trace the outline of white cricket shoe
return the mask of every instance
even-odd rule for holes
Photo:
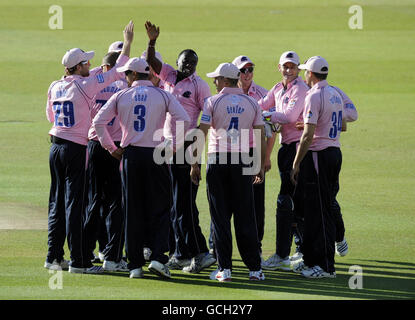
[[[261,265],[262,268],[266,270],[276,270],[278,269],[286,271],[291,271],[291,264],[290,260],[288,256],[284,258],[279,257],[276,253],[270,257],[262,264]]]
[[[105,260],[104,259],[103,268],[105,271],[114,272],[120,271],[121,272],[128,272],[129,270],[126,262],[122,259],[118,262]]]
[[[65,270],[69,269],[69,261],[63,259],[59,262],[58,263],[56,258],[52,263],[45,261],[44,267],[47,269],[52,270]]]
[[[265,276],[261,269],[258,271],[250,271],[249,274],[249,280],[257,281],[264,280],[265,280]]]
[[[335,243],[336,251],[337,254],[342,257],[346,255],[347,255],[348,251],[348,244],[345,238],[340,242],[337,242]]]
[[[303,261],[300,261],[300,262],[294,265],[293,266],[292,272],[293,271],[295,273],[302,273],[302,271],[307,270],[310,268],[306,265],[305,265]]]
[[[217,269],[210,274],[210,279],[213,280],[217,280],[221,282],[227,282],[231,281],[231,270],[229,269],[224,269],[221,271],[218,269]]]
[[[183,268],[182,271],[188,273],[198,273],[202,270],[209,267],[215,263],[216,259],[210,253],[206,252],[207,253],[203,253],[199,254],[191,259],[191,263],[190,265]]]
[[[149,271],[163,278],[171,278],[171,275],[168,267],[165,265],[155,260],[151,261],[148,267]]]
[[[185,267],[189,266],[191,263],[191,259],[178,259],[174,256],[172,256],[166,264],[167,267],[172,270],[181,270]]]
[[[101,274],[105,271],[104,270],[102,267],[98,266],[94,266],[87,268],[80,268],[69,266],[69,273],[75,273],[95,274]]]
[[[336,274],[335,272],[329,273],[325,271],[319,266],[316,266],[309,268],[301,272],[302,276],[306,277],[307,278],[336,278]]]
[[[143,278],[143,272],[142,268],[137,268],[130,271],[130,273],[129,278]]]

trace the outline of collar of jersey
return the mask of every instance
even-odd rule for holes
[[[243,94],[243,92],[242,88],[238,88],[224,87],[220,92],[220,93],[227,94]]]
[[[131,87],[142,86],[153,86],[153,83],[149,80],[137,80],[132,83]]]

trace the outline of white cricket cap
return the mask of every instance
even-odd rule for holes
[[[109,45],[108,52],[121,52],[123,47],[123,42],[121,41],[117,41],[113,42],[110,46]]]
[[[279,63],[282,67],[285,63],[289,62],[299,65],[300,63],[300,59],[296,52],[292,51],[285,51],[281,56],[279,60]]]
[[[328,71],[329,67],[328,63],[323,57],[319,56],[314,56],[310,58],[303,64],[300,64],[298,68],[301,69],[321,74],[328,74]]]
[[[161,62],[163,63],[162,57],[160,53],[156,51],[155,54],[156,58]],[[140,57],[141,59],[145,59],[146,61],[147,55],[147,50],[145,50]]]
[[[94,51],[85,52],[82,50],[78,48],[74,48],[66,52],[62,59],[62,64],[67,68],[71,68],[83,61],[87,61],[91,60],[94,56]]]
[[[237,57],[232,61],[232,65],[233,64],[239,69],[243,68],[245,65],[249,63],[253,65],[253,66],[255,65],[251,60],[250,58],[244,55],[242,55]]]
[[[146,60],[135,57],[134,58],[130,58],[127,63],[123,66],[116,69],[118,73],[119,72],[123,72],[128,70],[133,71],[140,73],[144,73],[148,74],[150,73],[150,69],[148,64],[147,64]]]
[[[216,69],[214,72],[208,73],[206,75],[207,77],[212,78],[218,77],[220,76],[231,79],[239,79],[240,73],[239,69],[233,64],[229,63],[221,63]]]

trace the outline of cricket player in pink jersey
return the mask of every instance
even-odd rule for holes
[[[340,206],[337,200],[336,201],[336,196],[339,190],[339,182],[337,181],[335,189],[335,194],[334,201],[332,205],[332,212],[335,218],[336,232],[335,245],[337,254],[342,257],[348,253],[348,245],[347,241],[345,237],[345,228]],[[339,93],[343,101],[343,111],[344,109],[343,117],[346,122],[353,122],[357,120],[358,116],[357,110],[353,102],[340,88],[334,86],[330,86],[333,88]]]
[[[296,146],[300,139],[302,133],[296,127],[296,122],[302,119],[302,115],[304,107],[304,99],[309,88],[299,76],[299,71],[298,67],[300,60],[297,53],[293,51],[289,51],[282,53],[279,60],[278,69],[282,77],[282,81],[278,83],[270,90],[266,96],[258,102],[263,110],[273,110],[271,117],[271,121],[281,125],[280,140],[281,147],[278,152],[278,165],[281,182],[280,191],[277,198],[276,221],[276,252],[267,259],[262,265],[263,269],[272,270],[280,269],[288,271],[292,269],[289,256],[291,248],[293,233],[297,234],[300,239],[301,233],[296,228],[301,225],[301,220],[299,216],[301,211],[302,203],[298,198],[300,185],[296,188],[290,179],[290,174],[296,151]],[[298,226],[293,230],[292,225]]]
[[[216,262],[214,257],[210,254],[203,234],[199,225],[199,213],[196,203],[196,199],[198,188],[190,179],[190,166],[182,156],[191,142],[186,140],[183,147],[179,147],[173,158],[173,162],[170,167],[173,179],[173,202],[171,215],[172,227],[175,237],[175,248],[168,265],[172,269],[181,269],[185,272],[196,273]],[[157,76],[164,81],[164,89],[174,95],[189,115],[190,119],[189,131],[197,127],[199,116],[203,109],[204,100],[211,95],[209,85],[197,75],[196,68],[198,61],[198,55],[191,49],[183,50],[179,55],[177,61],[177,70],[165,63],[161,63],[155,55],[155,44],[159,34],[159,28],[147,21],[145,25],[149,41],[147,52],[147,61]],[[174,145],[182,140],[179,133],[176,134],[176,123],[168,113],[164,129],[165,139],[172,140]]]
[[[209,203],[214,235],[214,246],[218,263],[218,269],[211,274],[210,279],[221,281],[231,281],[232,257],[232,235],[230,222],[233,214],[236,239],[241,257],[248,268],[250,280],[265,280],[261,267],[261,261],[255,214],[253,194],[253,175],[244,174],[244,168],[249,167],[250,163],[244,163],[244,156],[249,154],[250,149],[254,147],[254,140],[250,137],[244,141],[243,136],[245,131],[251,134],[253,129],[261,130],[261,154],[259,176],[262,181],[264,174],[265,142],[264,133],[264,126],[261,110],[255,99],[244,94],[242,89],[238,88],[239,70],[236,66],[230,63],[221,63],[214,72],[206,74],[213,79],[219,93],[206,100],[200,124],[200,128],[206,136],[210,127],[208,150],[208,163],[206,177]],[[192,165],[191,176],[194,183],[198,184],[200,179],[200,166],[196,163]]]
[[[336,236],[335,240],[336,252],[340,257],[347,255],[349,249],[347,241],[345,237],[345,228],[340,206],[335,197],[334,201],[332,205],[332,213],[334,216],[336,227]],[[358,116],[357,110],[353,102],[340,88],[334,86],[330,86],[333,88],[339,93],[342,98],[343,102],[343,107],[344,111],[343,118],[346,122],[353,122],[357,120]],[[300,122],[296,124],[298,129],[303,130],[304,128],[304,122]],[[335,196],[336,196],[339,190],[339,184],[337,181],[335,191]],[[348,126],[344,126],[341,131],[346,131]]]
[[[122,160],[122,177],[125,220],[126,251],[131,278],[139,278],[143,276],[142,267],[145,263],[143,252],[145,235],[151,235],[150,246],[152,251],[150,261],[149,270],[162,277],[170,278],[170,272],[166,264],[169,258],[164,254],[168,249],[169,225],[169,216],[171,205],[171,184],[169,168],[166,163],[156,164],[153,154],[159,142],[153,138],[155,132],[163,128],[167,111],[177,121],[183,121],[187,126],[190,119],[184,109],[172,95],[154,86],[151,80],[150,68],[145,60],[132,57],[124,67],[117,69],[125,72],[129,87],[113,95],[96,116],[93,121],[97,134],[102,146],[114,156]],[[115,117],[119,119],[122,132],[120,147],[117,147],[108,131],[108,122]],[[150,232],[145,233],[148,227]]]
[[[88,167],[87,171],[88,201],[86,208],[86,214],[84,226],[84,230],[87,252],[94,259],[93,252],[97,238],[97,233],[103,233],[105,241],[99,241],[100,249],[99,251],[101,256],[103,255],[103,269],[107,271],[128,271],[126,263],[122,259],[122,254],[124,242],[124,222],[121,204],[122,195],[121,192],[121,185],[120,162],[109,154],[106,150],[102,148],[95,132],[95,128],[91,125],[88,136],[89,140],[87,149],[88,151]],[[91,118],[92,120],[102,107],[110,98],[114,94],[128,87],[127,82],[123,79],[114,82],[96,94],[93,105],[91,109]],[[107,124],[109,133],[116,145],[120,146],[121,136],[121,127],[118,119],[115,117]],[[104,56],[101,68],[103,72],[107,72],[113,68],[121,52],[111,51]],[[104,230],[101,232],[101,222],[104,226]]]
[[[335,197],[342,160],[339,138],[344,122],[343,115],[344,111],[342,98],[336,89],[328,85],[326,80],[329,70],[329,66],[326,60],[319,56],[309,58],[306,63],[298,67],[305,70],[305,80],[311,88],[308,92],[305,101],[305,107],[303,115],[304,121],[304,128],[293,164],[291,178],[295,184],[300,174],[304,183],[304,233],[301,248],[303,255],[303,261],[293,267],[293,271],[309,278],[321,278],[325,277],[332,278],[336,277],[334,262],[336,227],[331,208]]]
[[[240,55],[231,62],[240,70],[240,78],[238,83],[238,87],[242,88],[243,92],[257,101],[258,101],[266,96],[268,91],[254,82],[254,69],[255,65],[249,57],[245,55]],[[260,250],[262,254],[262,241],[264,233],[265,213],[265,178],[263,183],[257,183],[253,185],[256,220],[258,231],[258,235]],[[264,167],[265,169],[265,173],[271,169],[271,159],[270,159],[273,147],[275,143],[276,133],[273,133],[270,137],[266,136],[267,144],[266,154]]]
[[[66,235],[71,255],[71,261],[69,267],[69,272],[76,273],[101,273],[102,269],[93,267],[89,256],[85,254],[85,242],[83,238],[83,229],[82,220],[84,209],[86,147],[88,140],[88,131],[90,127],[90,109],[94,102],[93,99],[97,93],[115,81],[123,78],[124,74],[119,72],[115,69],[91,76],[89,72],[90,61],[94,55],[93,51],[85,52],[77,47],[66,52],[62,60],[66,74],[62,79],[53,82],[49,87],[46,108],[47,119],[54,124],[50,132],[52,144],[49,158],[51,177],[48,220],[48,252],[45,264],[46,268],[63,268],[69,265],[63,258],[64,254],[63,247]],[[119,65],[123,64],[127,59],[133,37],[133,25],[131,21],[124,30],[125,45],[118,61]]]

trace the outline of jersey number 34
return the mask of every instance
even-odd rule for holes
[[[338,114],[335,112],[332,113],[332,117],[331,118],[332,122],[332,126],[330,129],[329,133],[329,137],[333,139],[337,137],[338,131],[340,134],[342,127],[342,111],[339,111]]]

